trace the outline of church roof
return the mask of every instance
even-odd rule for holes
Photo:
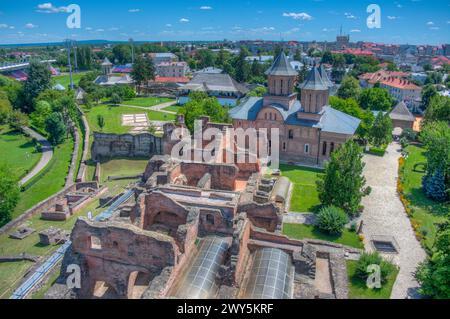
[[[112,64],[106,56],[102,64],[102,66],[112,66]]]
[[[300,89],[317,90],[328,90],[328,86],[324,83],[317,67],[313,67],[311,71],[309,73],[307,77],[305,82],[301,85]]]
[[[286,125],[290,125],[306,127],[317,127],[326,132],[350,135],[355,134],[361,122],[360,120],[347,114],[334,109],[330,106],[324,107],[321,114],[321,118],[319,121],[299,119],[297,115],[302,109],[300,101],[296,101],[287,111],[283,106],[276,104],[272,104],[268,106],[264,106],[263,102],[263,98],[257,97],[250,97],[242,100],[241,104],[230,110],[229,113],[230,117],[235,120],[244,120],[255,121],[259,113],[263,108],[268,107],[276,109],[281,114]]]
[[[271,67],[265,72],[266,75],[279,76],[297,76],[298,72],[293,69],[292,66],[284,52],[282,52],[275,60]]]
[[[392,111],[390,114],[390,118],[394,120],[412,121],[412,122],[416,121],[414,116],[409,110],[406,105],[403,101],[402,101],[397,104],[397,105]]]
[[[326,86],[331,87],[333,86],[333,84],[329,78],[327,73],[322,63],[318,69],[318,70],[323,82]]]

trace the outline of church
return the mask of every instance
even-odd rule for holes
[[[361,122],[359,119],[334,109],[329,104],[329,96],[333,85],[323,67],[314,66],[308,75],[305,82],[300,85],[301,97],[299,101],[295,88],[297,84],[297,71],[294,70],[283,51],[275,60],[273,64],[266,72],[268,79],[268,93],[263,97],[250,97],[243,99],[241,103],[229,112],[235,128],[253,128],[257,129],[266,128],[278,128],[280,132],[279,150],[280,162],[302,165],[322,166],[330,157],[331,153],[348,140],[353,138]],[[272,144],[269,135],[269,149]]]

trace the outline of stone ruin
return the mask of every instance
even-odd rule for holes
[[[103,221],[90,221],[84,218],[78,219],[71,235],[72,245],[65,255],[62,265],[60,277],[47,293],[47,298],[118,298],[122,299],[205,298],[285,299],[294,298],[334,298],[343,299],[348,297],[346,259],[359,254],[359,250],[337,244],[316,240],[292,240],[281,234],[284,205],[290,185],[284,180],[264,179],[257,170],[246,169],[243,173],[236,164],[189,163],[172,160],[169,156],[154,156],[148,163],[141,182],[134,186],[135,196],[118,208],[111,217]],[[78,264],[81,270],[81,289],[68,289],[65,283],[67,278],[66,267],[71,264]]]
[[[52,221],[64,221],[80,210],[106,191],[107,191],[107,188],[99,186],[97,182],[87,182],[83,183],[77,183],[74,190],[69,191],[62,194],[54,201],[53,205],[48,205],[41,213],[41,219]]]
[[[42,245],[46,246],[58,244],[64,244],[69,238],[69,234],[66,232],[60,229],[52,227],[49,228],[40,232],[39,233],[39,243]]]
[[[22,226],[17,229],[17,230],[10,234],[9,235],[10,238],[15,239],[21,240],[29,236],[35,232],[35,229],[26,226]]]

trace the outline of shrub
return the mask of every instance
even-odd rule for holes
[[[369,150],[369,153],[374,155],[381,156],[381,157],[385,155],[386,149],[384,148],[375,147],[371,147]]]
[[[394,270],[395,266],[388,262],[382,259],[382,258],[378,252],[371,253],[363,253],[357,263],[355,274],[360,280],[366,281],[371,273],[367,271],[370,265],[379,265],[381,274],[381,282],[382,284],[386,283],[389,276]]]
[[[428,174],[424,176],[422,181],[423,189],[427,197],[438,202],[442,202],[446,201],[447,197],[445,181],[445,177],[442,170],[438,170],[433,174]]]
[[[113,93],[111,96],[111,100],[110,100],[113,104],[117,105],[122,103],[122,99],[117,93]]]
[[[405,139],[409,142],[415,141],[417,138],[417,132],[416,132],[412,129],[408,128],[404,130],[403,131],[401,137]]]
[[[333,206],[327,206],[329,207],[322,208],[318,214],[317,227],[321,230],[330,234],[341,234],[348,220],[347,214],[341,209]]]

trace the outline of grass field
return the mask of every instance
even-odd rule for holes
[[[12,170],[18,181],[28,173],[39,161],[41,157],[41,153],[36,152],[35,145],[32,139],[17,131],[12,131],[5,127],[0,127],[0,150],[2,155],[0,157],[0,164],[5,164]]]
[[[116,159],[101,163],[101,182],[107,182],[108,176],[131,176],[136,175],[143,174],[146,167],[149,159]]]
[[[70,78],[69,74],[64,75],[56,76],[52,77],[52,83],[53,85],[60,84],[67,88],[69,88],[70,84]],[[73,79],[74,85],[78,85],[79,82],[82,76],[86,74],[86,72],[81,72],[79,73],[73,73]]]
[[[349,281],[349,299],[390,299],[391,294],[393,286],[397,277],[399,271],[397,268],[389,277],[387,283],[383,285],[381,289],[369,289],[366,283],[360,279],[354,276],[356,271],[357,261],[347,261],[347,270]]]
[[[308,212],[315,212],[320,205],[320,202],[318,196],[316,182],[321,174],[321,170],[311,168],[285,165],[280,165],[280,168],[282,175],[290,179],[294,186],[291,200],[290,211],[303,213]]]
[[[293,239],[302,239],[306,238],[323,240],[345,245],[357,248],[364,248],[363,244],[356,233],[345,229],[341,236],[335,236],[324,233],[315,227],[311,225],[289,224],[283,224],[283,234]]]
[[[160,104],[174,101],[174,99],[167,98],[149,97],[138,97],[136,98],[124,101],[120,104],[129,105],[146,107],[149,107]]]
[[[130,127],[122,126],[122,114],[138,114],[147,113],[149,120],[164,121],[171,121],[175,120],[175,115],[154,111],[147,111],[129,107],[121,106],[102,105],[98,105],[89,110],[85,109],[84,110],[92,132],[96,131],[97,132],[101,131],[98,125],[97,120],[97,115],[103,115],[105,120],[105,125],[102,132],[107,133],[112,133],[121,134],[129,132],[132,128]]]
[[[67,175],[71,160],[71,157],[73,149],[73,139],[69,139],[61,145],[54,149],[54,155],[46,169],[45,169],[28,183],[33,185],[25,191],[21,193],[19,202],[12,215],[12,218],[15,218],[36,204],[61,190],[65,184],[65,178]]]
[[[412,218],[420,225],[420,232],[425,235],[424,243],[426,247],[431,248],[434,242],[436,231],[436,224],[445,221],[445,214],[450,210],[450,206],[432,201],[426,197],[422,190],[422,178],[425,174],[422,166],[414,167],[420,163],[427,163],[424,154],[426,150],[418,146],[411,145],[407,147],[409,155],[405,162],[403,178],[403,185],[406,198],[410,201],[413,207],[413,214]]]
[[[163,110],[168,111],[174,112],[177,113],[182,107],[183,109],[183,106],[173,105],[174,106],[170,106],[163,109]]]

